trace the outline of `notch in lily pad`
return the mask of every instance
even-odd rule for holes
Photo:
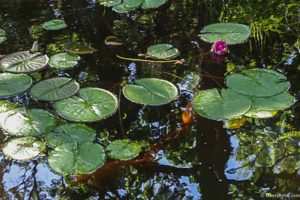
[[[235,23],[215,23],[204,27],[201,31],[199,35],[201,39],[205,41],[205,42],[214,43],[221,40],[226,41],[226,43],[230,45],[244,43],[250,37],[251,33],[251,29],[247,25]]]
[[[127,139],[119,139],[121,140],[116,140],[112,142],[106,147],[106,151],[108,152],[108,156],[114,159],[123,160],[129,160],[134,158],[138,156],[142,149],[142,146],[137,142],[131,141]]]
[[[58,30],[59,30],[63,29],[67,27],[67,25],[65,21],[60,19],[53,19],[55,20],[50,20],[44,23],[42,26],[44,29],[53,31]]]
[[[32,84],[32,78],[29,76],[25,74],[19,74],[5,73],[1,73],[0,76],[0,86],[1,84],[0,91],[0,97],[8,97],[17,95],[22,93],[30,88]]]
[[[123,93],[126,98],[131,101],[135,103],[146,105],[157,106],[164,105],[169,103],[176,99],[178,95],[178,90],[176,86],[170,82],[162,79],[152,78],[145,78],[134,81],[134,84],[130,84],[126,85],[123,89]]]
[[[26,161],[34,158],[41,154],[44,150],[45,150],[46,146],[44,142],[40,141],[33,137],[22,137],[20,138],[15,138],[8,141],[5,145],[3,149],[3,153],[8,157],[13,158],[11,159],[22,161]]]

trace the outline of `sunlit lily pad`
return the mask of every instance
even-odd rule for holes
[[[52,20],[45,22],[42,26],[44,29],[49,30],[59,30],[63,29],[67,27],[67,25],[64,20],[59,19],[56,19]]]
[[[33,137],[22,137],[20,138],[16,138],[12,139],[7,143],[5,145],[3,149],[3,153],[7,156],[13,159],[22,161],[27,160],[34,158],[44,151],[46,147],[44,143],[40,141]]]
[[[99,3],[104,6],[110,7],[120,4],[122,1],[123,0],[98,0]]]
[[[54,107],[60,116],[70,121],[83,122],[92,122],[101,120],[106,118],[114,114],[118,107],[118,100],[113,94],[106,90],[98,88],[94,88],[90,87],[91,88],[84,88],[79,90],[78,96],[74,96],[60,101],[55,102]]]
[[[157,8],[166,3],[168,1],[166,0],[144,0],[144,3],[142,4],[142,8],[145,9]]]
[[[69,143],[58,146],[51,152],[48,158],[48,162],[51,168],[56,172],[65,175],[75,175],[91,173],[104,164],[106,159],[105,153],[103,147],[98,144],[89,143],[89,142],[81,144],[73,143]]]
[[[270,118],[275,116],[278,112],[277,110],[273,111],[261,110],[251,109],[244,115],[251,118],[260,118],[258,119],[266,118]]]
[[[2,29],[0,27],[0,44],[6,40],[7,39],[6,36],[6,32]]]
[[[68,143],[76,143],[81,144],[87,142],[92,142],[94,139],[96,135],[95,131],[91,128],[85,125],[81,124],[65,124],[56,128],[48,134],[46,136],[46,142],[51,146],[57,146]]]
[[[205,27],[201,30],[200,35],[201,39],[207,42],[213,43],[219,40],[224,40],[229,44],[237,44],[245,42],[249,37],[251,33],[250,27],[242,24],[232,23],[214,23],[216,24],[212,24]]]
[[[80,55],[91,54],[97,51],[98,50],[94,48],[90,46],[92,45],[82,42],[68,42],[64,44],[64,48],[67,52]]]
[[[126,98],[131,101],[137,103],[147,105],[151,105],[155,106],[167,104],[174,100],[178,95],[178,90],[175,85],[167,81],[161,79],[151,78],[145,78],[134,81],[134,84],[130,84],[126,85],[123,89],[123,93]]]
[[[231,89],[235,91],[244,95],[252,96],[257,97],[266,97],[273,96],[288,90],[290,86],[290,84],[285,76],[272,70],[264,69],[250,69],[248,70],[243,70],[240,74],[234,73],[226,77],[226,85]]]
[[[49,59],[47,55],[42,55],[39,53],[31,53],[27,51],[21,51],[23,52],[18,52],[5,56],[0,62],[0,68],[5,71],[9,72],[18,73],[29,73],[37,71],[43,69],[47,64],[49,60]]]
[[[33,86],[31,90],[30,89],[30,94],[35,98],[39,100],[48,101],[55,101],[65,99],[70,97],[76,94],[78,91],[80,87],[78,83],[74,80],[70,78],[60,77],[55,77],[57,78],[52,78],[45,80],[42,81]]]
[[[77,65],[78,65],[78,61],[80,61],[80,56],[75,54],[69,53],[59,53],[50,57],[49,63],[50,67],[58,69],[68,69],[72,68]]]
[[[56,123],[54,116],[48,112],[44,110],[40,109],[34,109],[26,110],[25,108],[21,107],[9,110],[0,114],[0,124],[2,127],[7,133],[19,136],[38,136],[44,133],[46,133],[52,130]]]
[[[141,8],[146,9],[157,8],[167,2],[167,0],[122,0],[98,0],[98,2],[102,5],[110,7],[113,7],[113,10],[120,13],[126,13],[132,11],[141,7]]]
[[[108,152],[108,156],[114,159],[123,160],[127,160],[135,158],[137,156],[138,156],[142,149],[142,147],[139,143],[130,141],[131,140],[123,139],[119,139],[121,140],[116,140],[112,142],[106,147],[106,151]]]
[[[153,45],[149,47],[148,46],[147,52],[147,56],[152,57],[150,58],[161,59],[171,59],[176,57],[180,54],[179,53],[178,49],[173,47],[172,45],[168,44],[155,44],[157,45]]]
[[[5,73],[1,73],[0,76],[0,97],[7,97],[17,95],[27,90],[31,87],[32,83],[32,81],[31,77],[25,74],[19,74]]]
[[[196,112],[200,115],[204,117],[209,119],[220,120],[232,119],[240,116],[246,113],[250,108],[252,103],[250,98],[239,94],[229,89],[224,89],[220,90],[213,88],[215,89],[211,89],[200,91],[194,98],[193,103],[193,107]]]

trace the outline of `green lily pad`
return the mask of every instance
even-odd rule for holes
[[[78,65],[78,61],[82,60],[81,59],[81,57],[75,54],[69,53],[59,53],[50,57],[49,63],[50,67],[58,69],[68,69],[72,68],[77,65]]]
[[[6,37],[6,32],[2,29],[0,27],[0,44],[4,42],[7,38]]]
[[[166,0],[144,0],[144,4],[143,2],[142,7],[144,9],[148,9],[157,8],[166,3],[168,1]]]
[[[54,129],[53,131],[46,135],[46,141],[50,146],[54,146],[55,147],[63,144],[70,143],[76,143],[81,144],[87,142],[92,142],[94,139],[96,135],[95,131],[91,128],[85,125],[81,124],[64,124]]]
[[[278,112],[277,110],[271,111],[258,110],[251,108],[246,114],[245,112],[245,116],[251,118],[256,118],[260,119],[265,118],[270,118],[275,116]]]
[[[78,96],[74,96],[60,101],[55,102],[54,107],[60,116],[65,119],[70,121],[81,122],[92,122],[101,120],[106,118],[114,114],[118,108],[118,100],[113,94],[108,91],[103,89],[97,88],[87,87],[89,88],[84,88],[79,90]]]
[[[143,0],[122,0],[124,1],[120,4],[116,4],[118,5],[113,6],[113,10],[119,13],[126,13],[136,9],[140,7],[140,5],[145,1]]]
[[[111,7],[119,4],[122,3],[122,0],[98,0],[98,4],[99,3],[104,6]]]
[[[55,101],[65,99],[70,97],[76,94],[78,91],[80,87],[78,83],[74,80],[70,78],[60,77],[55,77],[57,78],[52,78],[45,80],[42,81],[38,83],[31,88],[30,93],[33,97],[39,100],[48,101]]]
[[[48,30],[59,30],[63,29],[67,27],[67,25],[64,20],[57,19],[53,19],[55,20],[51,20],[46,22],[41,26],[45,29]]]
[[[31,53],[28,51],[23,51],[21,52],[17,52],[6,56],[1,60],[0,61],[0,68],[5,71],[16,73],[29,73],[37,71],[43,69],[47,64],[49,60],[48,56],[46,55],[42,55],[39,53]]]
[[[67,52],[80,55],[91,54],[97,51],[98,50],[94,48],[90,46],[92,45],[82,42],[68,42],[64,44],[64,48]]]
[[[130,141],[131,140],[123,139],[119,139],[121,140],[116,140],[112,142],[106,147],[106,151],[108,152],[108,156],[114,159],[123,160],[129,160],[134,158],[137,156],[138,156],[142,149],[141,145],[139,143]]]
[[[246,113],[250,109],[252,104],[251,99],[243,95],[241,95],[229,89],[224,89],[220,90],[213,88],[215,89],[210,89],[201,91],[196,95],[193,100],[193,107],[196,112],[200,115],[206,118],[216,120],[223,120],[236,118]]]
[[[22,161],[27,160],[34,158],[44,151],[46,147],[44,143],[40,141],[33,137],[23,137],[19,138],[16,138],[12,139],[7,143],[5,145],[3,149],[3,154],[13,159]]]
[[[249,26],[243,25],[244,24],[230,23],[214,23],[216,24],[212,24],[205,27],[201,30],[200,35],[201,39],[207,42],[213,43],[219,40],[224,40],[229,44],[236,44],[243,43],[248,39],[251,34],[251,30],[250,30]]]
[[[130,84],[126,85],[123,89],[123,93],[126,98],[131,101],[135,103],[147,105],[157,106],[167,104],[174,100],[178,95],[178,90],[175,85],[167,81],[161,79],[151,78],[144,78],[135,81],[134,84]]]
[[[153,45],[149,47],[148,46],[147,52],[147,56],[152,57],[150,58],[161,59],[171,59],[176,57],[180,54],[179,53],[178,49],[173,47],[172,45],[168,44],[155,44],[157,45]]]
[[[103,147],[98,144],[94,144],[89,142],[81,144],[73,143],[69,143],[58,146],[51,152],[48,158],[48,162],[51,168],[58,173],[65,175],[77,175],[90,173],[94,171],[105,163],[106,158],[105,153]]]
[[[272,70],[264,69],[250,69],[242,71],[240,74],[233,73],[226,77],[226,85],[231,89],[241,94],[249,96],[258,97],[266,97],[273,96],[288,90],[290,86],[290,84],[285,76]]]
[[[30,88],[32,84],[32,80],[31,77],[25,74],[19,74],[5,73],[1,73],[0,76],[0,97],[7,97],[17,95],[22,93]]]
[[[52,130],[56,123],[54,116],[48,112],[44,110],[40,109],[34,109],[26,110],[25,108],[21,107],[19,108],[15,108],[7,111],[0,114],[0,124],[4,130],[10,134],[20,136],[38,136],[44,133],[46,133]]]

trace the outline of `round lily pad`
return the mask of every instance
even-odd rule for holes
[[[33,97],[39,100],[48,101],[55,101],[65,99],[70,97],[76,94],[78,91],[80,87],[78,83],[74,80],[70,78],[60,77],[55,77],[57,78],[52,78],[45,80],[42,81],[38,83],[31,88],[30,93]]]
[[[140,7],[140,5],[145,1],[143,0],[123,0],[123,2],[114,6],[113,9],[115,11],[119,13],[126,13],[136,9]]]
[[[98,144],[91,143],[86,143],[81,144],[73,143],[69,143],[58,146],[51,152],[48,158],[48,162],[51,168],[58,173],[65,175],[75,175],[91,173],[104,164],[106,159],[105,153],[103,147]]]
[[[251,30],[250,30],[249,26],[243,25],[244,24],[230,23],[214,23],[216,24],[212,24],[205,27],[201,30],[200,35],[201,39],[207,42],[213,43],[219,40],[224,40],[229,44],[236,44],[243,43],[248,39],[251,34]]]
[[[240,116],[246,113],[250,108],[252,103],[250,98],[239,94],[229,89],[224,89],[220,90],[213,88],[215,89],[210,89],[201,91],[196,95],[193,100],[193,107],[196,112],[200,115],[206,118],[216,120],[221,120],[232,119]]]
[[[7,143],[5,145],[3,149],[3,153],[7,156],[13,159],[22,161],[27,160],[34,158],[44,151],[46,147],[44,143],[40,141],[33,137],[22,137],[20,138],[16,138],[12,139]]]
[[[144,0],[144,4],[143,2],[142,7],[144,9],[148,9],[157,8],[166,3],[168,1],[166,0]]]
[[[98,50],[94,48],[89,44],[82,42],[68,42],[64,44],[64,48],[67,52],[80,55],[91,54],[97,51]]]
[[[250,69],[248,70],[243,70],[240,74],[234,73],[226,77],[226,85],[231,89],[235,91],[244,95],[252,96],[257,97],[266,97],[273,96],[288,90],[290,86],[290,84],[285,76],[272,70],[264,69]]]
[[[23,52],[18,52],[5,56],[0,62],[0,68],[5,71],[16,73],[29,73],[37,71],[43,69],[47,64],[49,59],[46,55],[42,55],[39,53],[31,53],[28,51],[21,51]]]
[[[25,74],[19,74],[5,73],[1,73],[0,76],[0,97],[7,97],[17,95],[27,90],[31,87],[32,83],[32,81],[31,77]]]
[[[171,59],[176,57],[180,54],[179,53],[178,49],[173,47],[172,45],[168,44],[155,44],[157,45],[153,45],[149,47],[148,46],[147,52],[147,56],[152,57],[150,58],[161,59]]]
[[[134,84],[130,84],[126,85],[123,89],[123,93],[126,98],[131,101],[137,103],[147,105],[157,106],[162,105],[169,103],[175,99],[178,95],[178,90],[175,85],[165,80],[153,78],[144,78],[135,81]]]
[[[78,65],[78,61],[80,61],[80,56],[75,54],[69,53],[59,53],[50,57],[49,63],[50,67],[58,69],[68,69],[72,68],[77,65]]]
[[[110,143],[106,148],[106,150],[108,154],[108,156],[114,159],[123,160],[129,160],[134,158],[139,155],[140,151],[141,153],[142,148],[140,144],[136,142],[133,142],[127,139],[119,139],[121,140],[116,140]]]
[[[94,139],[96,135],[95,131],[91,128],[85,125],[81,124],[64,124],[54,129],[53,131],[46,135],[46,142],[51,146],[57,146],[68,143],[76,143],[81,144],[87,142],[92,142]]]
[[[38,136],[44,133],[46,133],[52,130],[56,123],[54,116],[48,112],[44,110],[40,109],[34,109],[26,110],[25,108],[21,107],[22,108],[18,108],[11,110],[10,110],[4,113],[1,113],[0,118],[1,125],[4,130],[10,134],[16,135],[19,136]]]
[[[42,26],[44,29],[49,30],[59,30],[63,29],[67,27],[67,25],[64,20],[59,19],[56,19],[52,20],[45,22]]]
[[[2,29],[0,27],[0,44],[6,40],[7,39],[6,36],[6,32]]]
[[[92,122],[101,120],[106,118],[110,116],[115,113],[118,108],[118,102],[117,98],[113,94],[108,91],[103,89],[97,88],[87,87],[89,88],[84,88],[79,90],[78,96],[74,96],[60,101],[55,102],[54,107],[60,116],[65,119],[70,121],[81,122]]]

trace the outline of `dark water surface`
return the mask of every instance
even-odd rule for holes
[[[207,200],[246,199],[265,199],[269,194],[300,195],[300,142],[296,139],[279,140],[278,136],[287,132],[300,130],[300,112],[299,103],[269,119],[248,119],[244,127],[234,130],[223,128],[223,123],[204,119],[194,114],[191,123],[183,124],[181,117],[197,89],[204,89],[223,86],[224,75],[232,66],[236,71],[242,66],[251,67],[270,68],[285,73],[291,82],[291,92],[299,96],[300,86],[299,53],[294,39],[300,36],[291,33],[288,28],[297,29],[297,23],[283,28],[286,32],[271,34],[265,40],[263,45],[254,39],[244,44],[230,47],[230,54],[225,62],[218,62],[212,59],[209,52],[210,45],[199,40],[197,36],[204,26],[217,21],[223,7],[213,1],[188,0],[178,1],[170,1],[157,10],[138,11],[128,14],[117,14],[110,9],[98,5],[91,0],[45,1],[31,0],[0,0],[0,27],[8,32],[8,40],[0,46],[0,56],[18,51],[30,49],[37,35],[42,51],[50,55],[60,52],[61,44],[71,40],[84,41],[93,45],[98,51],[90,55],[83,55],[79,67],[64,72],[48,68],[32,75],[36,81],[49,77],[68,76],[77,80],[82,87],[91,86],[107,89],[119,96],[121,82],[131,82],[137,78],[154,77],[166,79],[177,85],[181,94],[177,100],[166,106],[156,107],[141,106],[130,102],[120,95],[120,112],[101,122],[88,124],[97,130],[97,142],[104,145],[113,139],[128,138],[145,143],[147,147],[138,158],[131,161],[116,161],[108,160],[106,164],[91,175],[74,177],[64,177],[51,171],[47,163],[47,155],[25,163],[6,159],[0,151],[0,199],[164,199],[203,199]],[[147,47],[156,43],[169,43],[178,48],[186,62],[182,65],[160,64],[126,61],[116,58],[116,54],[132,58],[146,51]],[[53,18],[63,18],[68,25],[67,29],[54,32],[47,32],[34,27]],[[51,104],[38,102],[26,94],[11,99],[30,108],[43,108],[55,114]],[[108,35],[114,35],[124,42],[124,46],[108,46],[103,42]],[[10,138],[3,133],[0,137],[2,146]],[[199,82],[195,81],[195,76],[201,77]],[[59,123],[65,122],[57,116]],[[286,156],[291,159],[285,161]]]

